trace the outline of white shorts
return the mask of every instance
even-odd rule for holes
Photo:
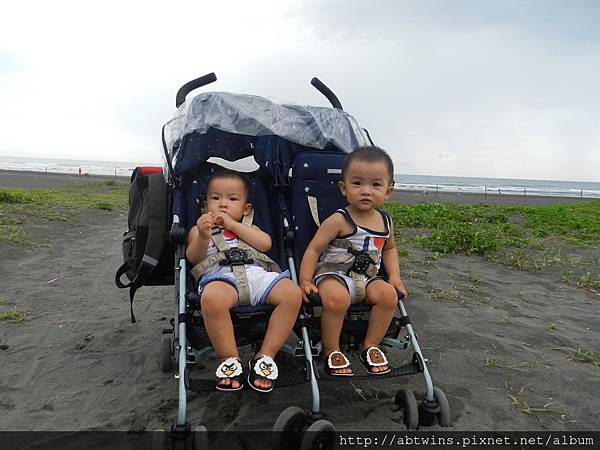
[[[285,278],[290,278],[290,274],[287,270],[283,273],[271,272],[267,272],[264,268],[254,265],[245,265],[246,274],[248,281],[250,296],[250,302],[252,306],[265,304],[265,300],[267,296],[276,283]],[[220,266],[210,270],[200,279],[199,284],[198,292],[201,297],[203,287],[213,281],[224,281],[229,283],[234,286],[239,296],[239,291],[236,280],[229,266]]]
[[[327,276],[331,276],[335,277],[341,281],[346,287],[349,293],[352,304],[357,303],[354,301],[356,293],[355,283],[352,277],[347,275],[342,271],[337,272],[326,272],[318,275],[314,277],[313,282],[318,288],[318,283],[323,280]],[[384,280],[384,277],[377,276],[370,278],[364,275],[363,275],[365,282],[365,291],[368,284],[372,281],[378,279]]]

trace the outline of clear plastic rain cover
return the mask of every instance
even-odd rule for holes
[[[165,139],[169,153],[173,156],[173,146],[186,135],[193,132],[204,134],[211,128],[232,133],[250,136],[258,136],[275,135],[303,146],[322,149],[331,144],[346,152],[350,152],[357,147],[368,144],[367,136],[352,116],[346,112],[332,108],[282,104],[270,99],[252,95],[217,92],[206,92],[189,99],[180,106],[172,118],[165,126]]]

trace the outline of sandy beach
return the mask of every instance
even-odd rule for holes
[[[138,291],[135,302],[136,324],[130,323],[128,291],[116,289],[113,276],[121,261],[121,240],[127,226],[126,210],[86,210],[65,222],[29,216],[22,227],[26,235],[46,246],[22,246],[0,239],[0,312],[16,308],[28,316],[24,322],[0,321],[0,430],[154,430],[170,427],[177,413],[177,379],[158,370],[158,353],[161,334],[173,314],[173,287],[145,287]],[[575,352],[600,352],[600,293],[561,280],[565,269],[553,264],[538,270],[520,270],[474,255],[455,254],[433,258],[431,252],[413,244],[403,244],[402,275],[412,297],[406,306],[435,382],[447,394],[453,414],[453,431],[495,430],[600,430],[599,416],[600,365],[578,361]],[[401,387],[423,392],[422,377],[414,376],[383,380],[321,383],[322,409],[338,430],[405,430],[401,414],[394,411],[394,393]],[[268,430],[286,406],[310,407],[310,390],[307,384],[279,389],[265,396],[249,390],[239,393],[189,393],[189,423],[206,425],[210,430]],[[500,195],[438,194],[395,192],[392,200],[411,204],[437,201],[539,205],[578,202],[574,199]],[[81,177],[66,175],[0,172],[0,187],[51,188],[81,182]],[[562,257],[588,262],[591,274],[600,275],[600,254],[598,246],[581,249],[566,246]],[[390,351],[393,366],[413,355]],[[357,355],[351,355],[355,365],[359,366]]]

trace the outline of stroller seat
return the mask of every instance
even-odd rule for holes
[[[193,390],[216,390],[214,377],[206,379],[192,377],[192,370],[196,361],[200,361],[205,357],[214,353],[203,323],[199,291],[198,286],[188,269],[186,273],[185,288],[185,295],[187,306],[184,318],[187,325],[187,341],[191,348],[188,354],[185,375],[186,388]],[[279,265],[283,271],[287,270],[287,264],[282,252],[283,236],[274,225],[273,221],[281,221],[281,216],[273,205],[278,202],[275,194],[267,189],[269,175],[258,170],[253,172],[237,172],[247,178],[251,187],[249,201],[254,208],[253,224],[272,236],[272,247],[266,254]],[[206,186],[212,175],[224,168],[216,164],[206,162],[198,165],[196,169],[183,177],[179,188],[175,193],[175,204],[178,209],[181,222],[187,230],[192,228],[201,214],[206,195]],[[253,353],[258,350],[266,331],[266,326],[274,307],[266,304],[253,305],[238,305],[230,310],[237,347],[252,346]],[[277,381],[276,387],[304,383],[306,377],[302,374],[282,374]],[[166,364],[163,370],[170,371],[170,366]]]
[[[183,85],[176,97],[177,110],[172,119],[163,126],[163,144],[171,193],[169,208],[172,213],[171,241],[175,246],[176,309],[171,329],[164,331],[161,349],[161,368],[168,369],[176,359],[179,377],[179,397],[177,421],[170,431],[185,439],[189,433],[186,390],[191,389],[215,389],[215,381],[190,378],[190,370],[198,359],[212,351],[203,326],[199,296],[185,257],[186,233],[195,223],[201,211],[207,181],[219,166],[206,162],[213,156],[234,162],[252,155],[260,169],[246,174],[252,187],[251,200],[255,208],[254,223],[272,237],[272,248],[267,254],[285,270],[289,270],[293,281],[297,283],[297,270],[307,246],[322,221],[345,203],[338,186],[344,157],[355,148],[373,143],[367,133],[351,115],[342,110],[341,103],[325,85],[315,78],[310,82],[331,101],[334,108],[281,104],[256,96],[213,92],[200,94],[187,102],[186,94],[217,79],[212,73]],[[307,413],[297,406],[291,406],[282,412],[273,426],[273,448],[291,448],[302,442],[302,448],[334,448],[334,426],[321,413],[318,381],[323,378],[318,369],[320,348],[317,321],[307,308],[302,308],[294,329],[298,339],[296,346],[285,344],[280,352],[304,357],[302,369],[279,377],[276,386],[309,382],[312,399],[311,408]],[[434,387],[401,299],[398,304],[399,315],[393,321],[382,344],[404,349],[410,346],[414,350],[412,362],[370,380],[421,372],[427,385],[424,399],[418,407],[413,392],[407,388],[396,392],[395,401],[402,408],[407,429],[429,424],[437,417],[442,426],[451,425],[449,406],[443,391]],[[265,304],[252,307],[239,305],[230,311],[238,345],[258,345],[273,308]],[[370,309],[370,305],[352,305],[348,311],[342,332],[351,348],[359,348]],[[399,339],[401,329],[406,329],[406,337]],[[319,300],[315,298],[313,306],[318,308]]]

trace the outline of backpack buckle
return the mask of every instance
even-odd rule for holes
[[[248,264],[253,263],[253,259],[248,259],[245,251],[244,251],[237,247],[235,247],[230,249],[223,252],[226,259],[220,262],[219,265],[223,266],[227,265],[231,265],[231,266]]]

